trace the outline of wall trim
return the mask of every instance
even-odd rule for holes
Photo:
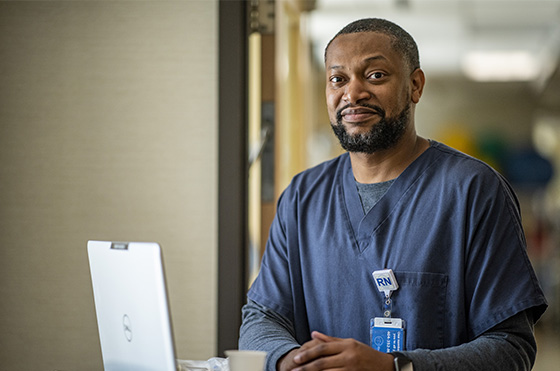
[[[218,307],[217,346],[218,356],[223,356],[223,352],[228,349],[237,349],[239,330],[241,322],[241,308],[245,302],[247,286],[247,187],[248,173],[247,164],[248,160],[247,141],[247,43],[248,33],[246,1],[219,1],[218,84],[218,131],[218,261]]]

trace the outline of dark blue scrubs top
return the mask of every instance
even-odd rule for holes
[[[370,344],[370,318],[383,316],[384,294],[378,291],[372,277],[372,271],[388,268],[393,270],[400,287],[392,296],[392,316],[406,320],[406,350],[443,348],[467,342],[520,311],[532,308],[535,322],[546,309],[546,301],[527,255],[517,200],[507,182],[486,164],[437,142],[431,142],[430,147],[400,175],[379,202],[365,216],[360,201],[348,153],[297,175],[280,198],[259,275],[249,291],[247,297],[293,320],[296,331],[296,340],[301,343],[309,340],[311,331],[316,330],[332,336],[346,338],[350,337]]]

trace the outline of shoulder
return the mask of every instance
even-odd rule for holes
[[[280,197],[279,204],[300,203],[304,201],[311,201],[319,197],[321,198],[326,197],[333,192],[347,171],[351,170],[351,166],[348,154],[346,153],[308,169],[294,176],[289,184]]]
[[[519,207],[516,195],[512,187],[505,177],[485,162],[446,145],[432,140],[430,150],[435,151],[437,159],[434,164],[437,171],[445,181],[445,183],[465,195],[470,194],[476,194],[478,198],[486,195],[491,198],[500,194],[511,201]]]
[[[431,145],[430,149],[438,153],[438,166],[449,176],[449,180],[465,181],[474,180],[483,180],[489,182],[495,182],[498,184],[505,182],[505,178],[497,171],[485,162],[439,142],[431,141]]]
[[[448,170],[456,170],[461,171],[467,169],[471,169],[488,175],[496,173],[494,169],[484,162],[458,150],[436,141],[430,141],[430,149],[439,153],[442,161],[451,168]]]
[[[306,189],[320,187],[325,184],[329,184],[332,185],[334,181],[350,167],[349,155],[346,153],[308,169],[294,176],[290,184],[286,189],[292,191],[296,190],[300,191]]]

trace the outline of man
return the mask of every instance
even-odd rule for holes
[[[268,351],[267,370],[529,370],[537,353],[532,327],[548,306],[527,256],[517,200],[507,182],[486,164],[437,142],[418,137],[415,130],[414,112],[422,94],[425,78],[420,66],[416,44],[410,35],[393,23],[380,19],[364,19],[349,24],[332,39],[325,51],[327,107],[332,127],[347,153],[297,175],[281,196],[259,275],[249,291],[240,332],[240,348]],[[380,344],[391,345],[378,351]]]

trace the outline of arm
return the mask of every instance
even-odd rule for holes
[[[328,344],[325,350],[329,352],[333,349],[340,349],[340,347],[349,347],[350,351],[357,352],[371,351],[376,353],[372,357],[382,357],[390,367],[392,371],[392,362],[393,356],[377,352],[366,345],[351,339],[337,339],[313,332],[311,340],[302,345],[295,340],[294,335],[293,324],[285,317],[249,299],[243,310],[243,319],[240,331],[239,349],[261,350],[268,352],[265,371],[291,370],[299,364],[293,360],[296,355],[305,353],[300,365],[305,364],[308,356],[325,349],[324,345]],[[359,359],[362,357],[355,357],[356,352],[350,358]],[[358,371],[353,365],[350,369]]]
[[[261,350],[268,352],[265,369],[268,371],[275,371],[278,360],[292,349],[299,348],[300,344],[295,340],[294,331],[292,322],[283,316],[249,299],[247,304],[243,307],[242,314],[242,324],[240,330],[239,349]]]
[[[413,361],[415,371],[448,370],[480,371],[489,370],[530,370],[535,362],[536,354],[536,344],[533,332],[533,320],[529,310],[516,314],[470,342],[451,348],[436,350],[415,350],[401,353]]]
[[[536,354],[536,344],[532,329],[533,324],[532,317],[526,311],[509,318],[474,340],[459,346],[437,350],[426,350],[420,349],[401,353],[413,361],[415,371],[441,370],[466,371],[503,370],[530,370],[534,362]],[[251,349],[266,350],[268,354],[266,371],[275,371],[277,363],[285,354],[290,362],[297,353],[302,353],[301,363],[313,367],[313,362],[320,359],[325,360],[331,355],[334,349],[340,353],[356,348],[355,342],[344,339],[337,339],[315,334],[309,345],[295,351],[300,345],[293,339],[293,327],[289,320],[258,304],[250,301],[244,308],[244,315],[240,340],[240,349]],[[376,350],[364,346],[360,349],[374,358]]]

